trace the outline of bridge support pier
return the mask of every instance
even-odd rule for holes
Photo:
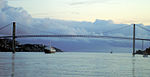
[[[16,41],[15,43],[16,37],[15,38],[16,30],[16,22],[13,22],[13,32],[12,37],[13,35],[12,40],[13,38],[12,44],[12,48],[13,52],[12,50],[13,54],[15,54],[16,50],[15,51],[16,47]]]

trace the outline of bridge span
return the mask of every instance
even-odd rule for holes
[[[32,35],[34,34],[30,35],[32,34],[28,35],[16,35],[16,22],[13,22],[13,28],[12,35],[2,35],[1,34],[0,39],[5,38],[12,38],[13,41],[12,44],[13,53],[15,53],[15,46],[16,48],[15,42],[16,38],[33,38],[44,37],[59,38],[74,38],[72,37],[77,38],[92,38],[103,39],[101,38],[113,39],[128,40],[133,40],[133,52],[132,53],[134,57],[135,55],[135,40],[142,40],[142,44],[143,42],[144,41],[150,41],[150,39],[140,38],[136,38],[135,35],[135,24],[133,24],[133,36],[129,37],[114,36],[108,36],[104,35],[106,36],[98,35],[67,35],[63,34],[59,35],[60,34],[56,35],[58,34],[52,35],[53,34],[47,35],[38,35],[40,34]],[[120,27],[122,28],[115,29],[105,32],[102,33],[106,33],[114,31],[125,28],[127,27]],[[150,30],[146,28],[139,26],[138,27],[147,31],[150,32]],[[1,30],[11,25],[11,23],[7,25],[0,28],[0,30]]]
[[[129,37],[122,37],[112,36],[108,36],[94,35],[16,35],[15,38],[29,38],[33,37],[31,38],[38,37],[46,37],[59,38],[67,38],[71,37],[82,38],[99,38],[97,39],[103,38],[114,39],[118,39],[129,40],[133,40],[133,38]],[[136,38],[135,39],[135,40],[139,40],[150,41],[150,39]],[[14,36],[0,36],[0,38],[11,38]]]

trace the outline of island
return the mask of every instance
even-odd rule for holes
[[[150,47],[148,48],[147,48],[144,50],[138,50],[137,49],[136,54],[146,55],[144,54],[149,55],[150,55]]]
[[[44,50],[48,50],[49,47],[43,44],[21,44],[17,41],[15,41],[16,45],[16,52],[44,52]],[[0,39],[0,52],[12,52],[12,42],[14,42],[10,39]],[[56,50],[56,52],[64,52],[62,50],[56,47],[50,47]]]

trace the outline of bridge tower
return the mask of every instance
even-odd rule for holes
[[[133,24],[133,53],[132,54],[134,58],[135,55],[135,24]]]
[[[12,36],[13,41],[12,42],[12,46],[13,54],[15,54],[16,50],[15,51],[16,47],[16,41],[15,43],[16,37],[16,22],[13,22],[13,33],[12,34],[13,38]]]

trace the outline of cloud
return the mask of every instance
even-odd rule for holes
[[[34,18],[26,11],[22,8],[21,7],[17,7],[17,8],[9,6],[5,0],[0,0],[0,27],[1,27],[13,21],[16,21],[17,23],[17,35],[22,34],[69,34],[92,35],[104,35],[115,36],[132,37],[132,27],[126,24],[116,24],[111,20],[102,20],[98,19],[94,21],[96,22],[88,22],[84,21],[80,22],[76,21],[70,21],[62,20],[47,18]],[[118,46],[118,51],[120,47],[121,48],[127,49],[127,50],[131,48],[132,42],[127,40],[103,39],[96,39],[78,38],[30,38],[26,39],[16,39],[19,41],[23,43],[43,43],[48,44],[51,39],[51,41],[55,41],[54,44],[55,46],[67,51],[73,50],[74,51],[92,51],[90,50],[99,51],[108,51],[112,49],[116,49]],[[136,28],[136,36],[139,37],[145,38],[149,38],[149,33],[142,30],[138,28]],[[5,34],[11,34],[11,27],[8,28],[0,31],[0,33]],[[116,30],[114,29],[122,27],[124,26],[128,26],[127,28],[123,29]],[[141,42],[137,42],[136,44],[137,48],[140,48]],[[75,3],[78,4],[84,4],[84,2],[78,2],[80,3]],[[139,24],[137,24],[143,26],[145,25]],[[146,27],[150,29],[150,27],[148,26]],[[110,31],[113,30],[115,31]]]
[[[75,2],[73,3],[69,4],[71,5],[77,5],[86,4],[88,2]]]
[[[87,5],[91,4],[104,3],[106,3],[110,1],[111,0],[88,0],[84,1],[79,1],[70,3],[69,5],[73,6],[78,5],[82,5],[89,4]]]
[[[79,15],[81,13],[77,12],[72,12],[72,14]]]

